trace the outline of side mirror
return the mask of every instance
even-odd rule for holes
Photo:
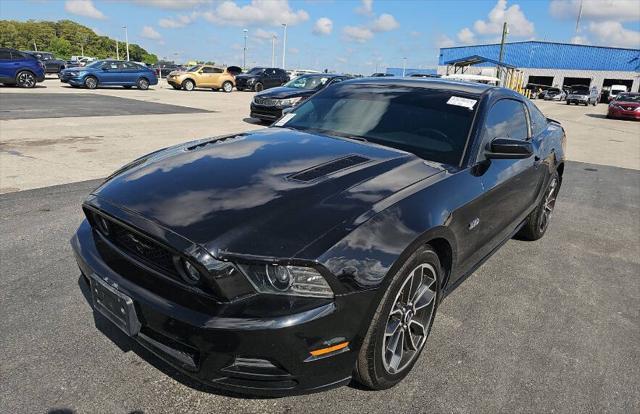
[[[107,66],[103,66],[102,69],[104,71],[108,71],[109,69],[109,67]]]
[[[533,153],[533,147],[530,141],[526,141],[507,138],[496,138],[488,144],[487,147],[486,157],[490,159],[520,159],[529,158]]]

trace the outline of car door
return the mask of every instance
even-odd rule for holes
[[[269,88],[273,87],[280,86],[280,80],[277,75],[276,70],[277,69],[267,69],[264,74],[265,80],[264,84],[265,88]]]
[[[19,66],[12,61],[11,51],[4,49],[0,49],[0,83],[7,83],[15,81],[16,68]]]
[[[477,259],[483,257],[513,232],[518,224],[524,220],[535,203],[543,177],[544,177],[538,150],[539,141],[531,136],[529,116],[524,103],[520,100],[507,98],[496,101],[489,110],[482,126],[482,139],[476,162],[483,163],[485,167],[481,176],[484,193],[478,205],[478,217],[476,241]],[[533,148],[533,154],[527,158],[520,159],[504,158],[487,158],[489,145],[495,138],[506,138],[531,141]]]
[[[102,65],[101,69],[97,75],[100,83],[104,85],[115,84],[119,83],[122,76],[122,68],[118,62],[114,61],[107,61]]]

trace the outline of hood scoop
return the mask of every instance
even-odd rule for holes
[[[360,155],[350,155],[345,157],[333,160],[326,163],[320,164],[302,171],[298,172],[287,177],[288,179],[306,183],[314,181],[333,173],[368,162],[371,159]]]
[[[192,145],[185,148],[187,151],[191,151],[207,146],[207,145],[219,143],[232,140],[233,139],[238,139],[246,134],[238,134],[234,135],[212,138],[207,138],[197,141]]]

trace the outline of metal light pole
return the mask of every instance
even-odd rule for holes
[[[243,59],[243,69],[245,72],[247,68],[246,65],[246,59],[247,43],[248,29],[243,29],[244,35],[244,40]]]
[[[505,21],[503,25],[503,28],[501,42],[499,54],[499,64],[498,69],[500,73],[499,77],[504,83],[502,67],[504,52],[504,46],[507,34],[509,33],[507,22]]]
[[[275,67],[275,42],[277,38],[278,37],[274,34],[272,37],[272,56],[271,67]]]
[[[407,57],[403,57],[403,66],[402,77],[405,77],[406,67],[406,65]]]
[[[126,49],[126,56],[127,56],[126,60],[128,61],[130,60],[129,51],[128,33],[128,31],[127,26],[123,26],[123,27],[125,30]]]
[[[286,43],[287,29],[287,25],[288,24],[284,23],[281,25],[284,27],[283,42],[282,62],[282,68],[284,71],[285,67],[285,63],[286,49]]]
[[[117,60],[120,60],[119,55],[119,43],[117,39],[116,38],[115,44],[116,42],[116,48]]]

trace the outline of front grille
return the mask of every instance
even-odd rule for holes
[[[277,100],[276,99],[264,98],[256,97],[254,98],[254,102],[256,105],[269,106],[275,106],[277,102]]]
[[[136,259],[164,273],[175,277],[179,277],[173,261],[173,254],[167,249],[149,238],[133,232],[129,230],[125,227],[101,215],[107,221],[109,230],[108,234],[98,228],[101,234],[118,247]]]

